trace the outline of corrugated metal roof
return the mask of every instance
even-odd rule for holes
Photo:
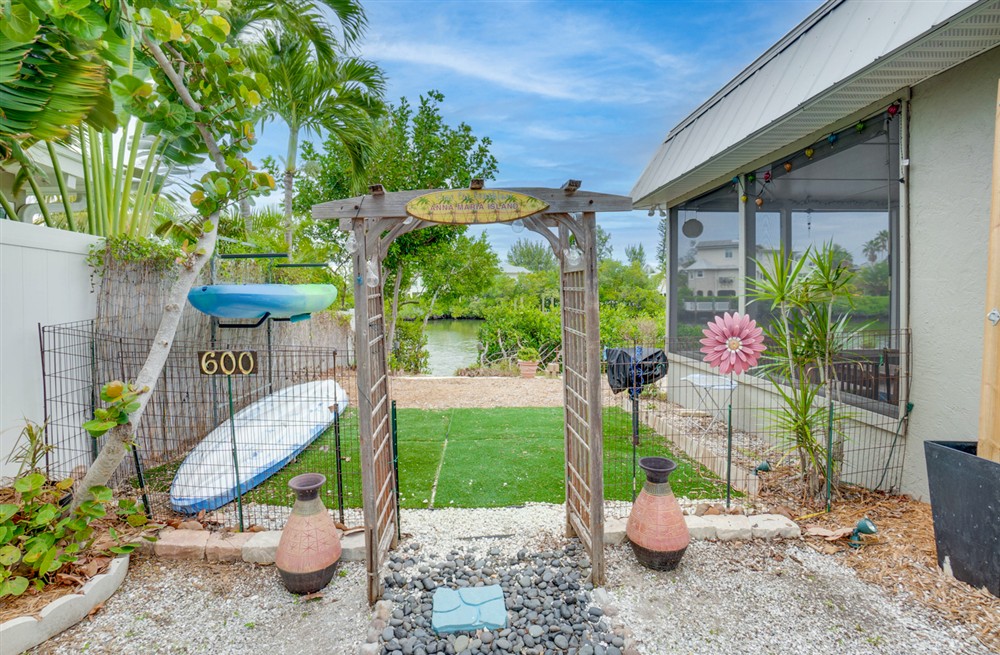
[[[1000,0],[924,0],[901,2],[874,2],[870,0],[830,0],[672,130],[639,179],[631,193],[637,207],[670,206],[725,182],[737,171],[800,140],[827,129],[839,121],[887,97],[1000,44]]]

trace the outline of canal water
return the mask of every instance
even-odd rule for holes
[[[429,321],[427,328],[427,348],[429,355],[429,367],[431,376],[453,376],[457,369],[467,367],[476,362],[478,357],[478,331],[483,321],[479,320],[460,320],[443,319]]]

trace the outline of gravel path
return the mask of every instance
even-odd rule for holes
[[[990,652],[958,624],[946,622],[903,597],[895,598],[857,579],[853,570],[796,542],[746,544],[693,542],[677,572],[653,572],[638,566],[627,545],[608,548],[608,593],[590,590],[583,580],[588,562],[563,536],[564,515],[562,506],[530,505],[522,508],[413,510],[402,513],[404,538],[390,569],[386,595],[391,605],[392,634],[375,633],[380,653],[405,653],[403,641],[415,635],[427,586],[500,582],[507,585],[512,630],[505,634],[475,635],[457,643],[465,650],[455,651],[455,637],[409,642],[408,654],[426,652],[595,654],[735,653],[789,655],[947,654],[986,655]],[[124,585],[95,616],[38,648],[38,653],[247,653],[356,654],[370,633],[372,613],[364,602],[363,565],[346,562],[320,599],[304,602],[282,590],[273,567],[146,560],[137,561]],[[398,652],[384,647],[397,640]],[[602,610],[591,612],[596,598]]]
[[[529,379],[510,377],[484,377],[480,378],[460,377],[403,376],[392,378],[392,397],[400,408],[435,409],[493,407],[557,407],[563,404],[562,378],[540,377]]]

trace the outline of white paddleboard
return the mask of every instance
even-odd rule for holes
[[[334,380],[322,380],[287,387],[244,408],[215,428],[188,454],[175,475],[170,492],[171,509],[184,514],[195,514],[202,510],[213,510],[235,500],[237,481],[233,458],[233,430],[235,425],[235,438],[238,456],[239,486],[241,494],[255,487],[279,471],[329,427],[338,412],[342,413],[348,406],[348,396]]]

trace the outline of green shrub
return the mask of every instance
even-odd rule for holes
[[[394,371],[400,371],[410,373],[421,373],[428,371],[429,355],[426,349],[427,338],[423,331],[421,321],[399,321],[396,326],[394,347],[389,359],[390,368]]]
[[[665,329],[662,312],[653,315],[637,313],[630,308],[619,306],[613,307],[601,305],[600,327],[601,343],[614,345],[635,343],[644,344],[660,343],[664,340]]]
[[[835,300],[833,308],[835,314],[840,315],[848,313],[855,317],[874,318],[885,317],[889,317],[889,305],[890,301],[889,296],[885,295],[881,296],[875,295],[862,295],[858,294],[853,296],[850,300],[844,299],[839,299]]]
[[[54,574],[66,564],[77,560],[78,556],[91,548],[95,540],[95,532],[91,522],[108,517],[108,506],[112,501],[112,491],[106,487],[94,487],[90,490],[94,499],[83,503],[72,512],[64,512],[59,500],[74,485],[71,478],[53,484],[40,472],[29,472],[16,478],[14,482],[15,502],[0,505],[0,598],[23,595],[30,584],[40,590],[53,580]],[[135,527],[144,526],[149,520],[138,511],[134,500],[120,500],[115,514]],[[131,552],[137,545],[123,543],[115,529],[111,527],[108,531],[117,544],[108,550],[113,553],[120,554]]]
[[[519,361],[532,362],[538,362],[540,357],[538,349],[531,347],[522,347],[518,352],[517,357]]]
[[[510,361],[516,358],[519,350],[523,348],[533,348],[538,351],[540,361],[547,363],[557,357],[561,347],[561,330],[559,310],[545,311],[535,306],[503,304],[490,309],[487,313],[484,324],[480,328],[479,339],[483,346],[482,361],[494,362],[503,359]]]
[[[490,364],[477,364],[464,368],[458,369],[455,373],[456,376],[467,377],[518,377],[520,373],[518,368],[505,360],[501,360]]]

